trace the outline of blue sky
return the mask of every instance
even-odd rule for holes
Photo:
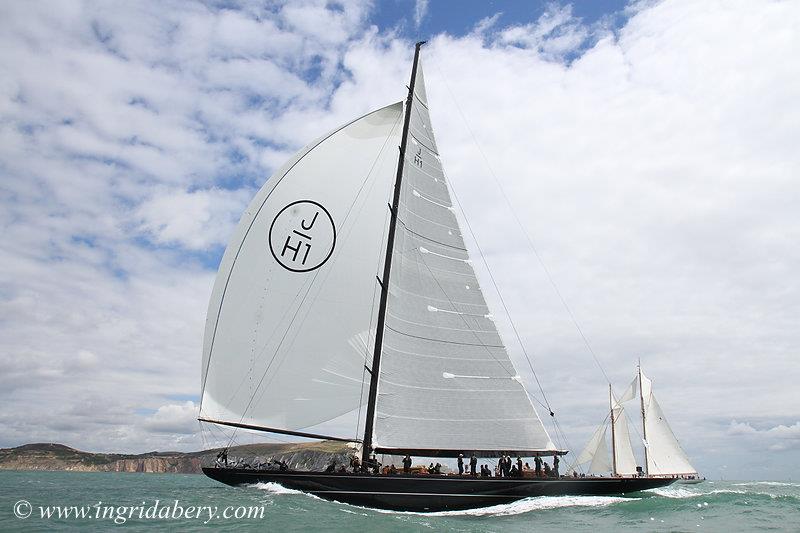
[[[457,36],[469,33],[479,20],[499,14],[498,23],[504,26],[515,24],[523,24],[536,21],[554,3],[543,1],[489,1],[469,0],[462,2],[433,1],[427,2],[426,14],[417,28],[415,21],[415,2],[408,0],[384,0],[377,3],[377,9],[370,20],[385,30],[399,27],[402,34],[414,39],[426,39],[431,35],[446,33]],[[615,26],[619,25],[624,17],[625,1],[601,0],[599,1],[583,1],[571,3],[573,13],[585,23],[590,24],[607,20]]]
[[[604,415],[605,384],[539,265],[515,244],[524,239],[489,176],[495,172],[614,384],[622,389],[640,356],[656,384],[660,402],[689,453],[704,473],[729,477],[796,478],[800,447],[800,401],[796,395],[797,315],[800,310],[797,197],[800,66],[787,60],[798,48],[798,4],[771,0],[615,2],[385,2],[306,0],[286,3],[119,2],[3,3],[0,8],[0,262],[0,446],[52,440],[88,450],[135,451],[201,447],[196,418],[204,319],[217,264],[241,212],[268,176],[305,143],[351,118],[403,98],[416,36],[429,40],[423,60],[442,159],[512,312],[574,448],[580,447]]]

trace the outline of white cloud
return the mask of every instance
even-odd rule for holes
[[[733,436],[745,435],[749,435],[756,434],[757,430],[747,423],[742,423],[732,420],[726,434]]]
[[[748,440],[748,447],[755,451],[766,449],[777,452],[791,450],[800,449],[800,422],[796,422],[791,425],[780,424],[764,429],[757,429],[747,422],[742,423],[732,420],[726,433],[731,436],[745,436]]]
[[[428,11],[429,5],[429,0],[415,0],[414,17],[414,24],[416,29],[420,28],[422,22],[426,16]]]
[[[162,244],[178,244],[189,249],[203,250],[215,245],[224,245],[241,215],[242,208],[254,194],[253,190],[243,189],[232,191],[212,189],[187,192],[180,190],[168,192],[157,192],[149,199],[144,201],[139,207],[136,214],[141,221],[140,228],[153,236],[154,240]]]
[[[198,428],[197,416],[198,416],[198,406],[191,401],[188,401],[182,404],[171,404],[160,406],[155,413],[144,420],[143,426],[146,430],[158,433],[175,434],[192,434],[196,432]]]
[[[502,13],[497,13],[495,14],[484,18],[479,21],[474,27],[472,33],[477,36],[482,36],[485,34],[495,26],[502,15]]]
[[[561,6],[557,4],[549,4],[546,10],[535,23],[512,26],[500,31],[498,37],[498,42],[502,44],[509,44],[532,49],[537,51],[547,58],[560,59],[570,52],[575,52],[589,36],[590,30],[572,15],[572,5]],[[490,19],[484,19],[479,26],[494,22]]]

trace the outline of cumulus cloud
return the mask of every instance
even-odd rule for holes
[[[246,204],[255,191],[250,189],[242,189],[234,191],[212,189],[208,190],[156,192],[152,197],[142,202],[137,210],[136,215],[141,219],[140,228],[152,236],[156,242],[164,244],[178,244],[186,248],[201,250],[217,245],[224,245],[234,226],[241,215],[242,205]]]
[[[414,15],[414,22],[415,28],[419,29],[423,20],[426,16],[428,11],[429,5],[429,0],[415,0]]]
[[[497,41],[502,44],[509,44],[538,51],[544,57],[555,59],[560,59],[571,52],[575,52],[591,34],[589,28],[581,23],[580,19],[573,16],[571,5],[549,4],[545,11],[536,22],[520,25],[511,26],[502,30],[497,37]],[[490,18],[482,20],[477,26],[482,32],[495,22]]]
[[[728,435],[737,437],[744,436],[748,438],[748,442],[753,449],[760,450],[767,449],[771,451],[783,451],[800,449],[800,422],[796,422],[791,425],[780,424],[762,429],[756,429],[749,423],[732,420],[727,431]]]
[[[187,401],[182,404],[171,404],[160,406],[153,415],[149,416],[143,421],[142,425],[146,430],[158,433],[177,434],[192,434],[196,432],[198,428],[197,418],[199,409],[197,405],[191,401]]]
[[[796,3],[763,1],[689,3],[668,1],[632,4],[619,28],[584,23],[567,5],[551,4],[537,21],[507,21],[497,15],[478,22],[470,35],[434,35],[423,53],[431,110],[444,164],[551,401],[575,450],[604,416],[605,385],[572,322],[527,244],[527,232],[613,382],[627,384],[638,356],[654,382],[660,402],[688,453],[702,465],[763,433],[771,446],[794,442],[800,406],[793,391],[798,337],[794,321],[800,310],[797,197],[800,71],[789,58],[800,45],[790,23],[800,17]],[[36,440],[63,441],[82,448],[123,451],[175,448],[201,446],[189,425],[197,392],[204,316],[217,261],[229,233],[253,193],[292,152],[330,128],[404,96],[412,52],[411,42],[370,24],[370,2],[303,2],[262,7],[187,3],[4,3],[0,7],[5,30],[0,38],[0,265],[0,352],[1,446]],[[534,381],[506,323],[498,317],[524,380]],[[721,429],[717,420],[752,420],[766,415],[777,419],[768,428],[737,422]],[[483,268],[479,274],[495,311],[501,308]]]

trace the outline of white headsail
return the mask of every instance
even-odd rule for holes
[[[606,437],[608,426],[608,419],[597,428],[585,447],[568,468],[567,472],[575,470],[578,466],[589,462],[589,473],[593,473],[602,474],[611,471],[612,467],[609,457],[608,447],[606,441]]]
[[[298,430],[326,421],[357,408],[361,400],[363,366],[372,351],[369,328],[374,316],[375,274],[384,257],[381,248],[387,224],[387,202],[396,171],[397,150],[402,128],[402,105],[398,103],[371,113],[336,130],[305,147],[270,178],[247,208],[228,246],[219,269],[208,310],[202,367],[201,417],[217,421],[249,424],[283,430]]]
[[[632,447],[628,422],[624,409],[621,405],[617,405],[614,409],[615,430],[614,433],[614,448],[616,455],[616,473],[620,475],[636,475],[637,462]]]
[[[397,231],[394,244],[375,421],[375,445],[387,453],[396,450],[507,450],[556,450],[515,371],[485,301],[463,240],[431,125],[422,70],[419,65],[414,91],[398,213]]]

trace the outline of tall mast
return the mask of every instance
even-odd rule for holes
[[[615,427],[615,423],[612,389],[611,383],[609,383],[609,395],[610,415],[611,419],[612,451],[612,471],[613,475],[617,475],[617,455],[616,450]]]
[[[406,104],[404,122],[398,161],[387,241],[383,275],[380,281],[381,287],[381,292],[372,365],[369,370],[370,376],[370,384],[362,453],[362,465],[366,465],[372,450],[372,443],[382,348],[383,336],[389,290],[389,283],[399,204],[401,191],[402,178],[408,134],[420,48],[426,41],[416,43],[408,94]]]
[[[639,360],[638,369],[639,389],[640,393],[641,411],[642,422],[643,438],[645,444],[644,449],[644,454],[645,464],[644,466],[646,475],[649,475],[648,460],[648,446],[646,429],[645,412],[645,407],[643,395],[642,382],[641,364]]]

